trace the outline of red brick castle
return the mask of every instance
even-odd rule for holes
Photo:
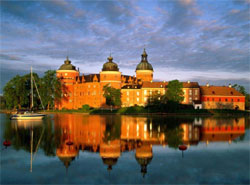
[[[106,107],[105,99],[103,96],[103,87],[108,84],[117,89],[121,89],[121,95],[122,107],[135,106],[133,105],[145,106],[150,98],[155,94],[162,95],[167,91],[168,82],[164,81],[160,82],[153,82],[153,75],[154,71],[152,65],[148,62],[145,48],[141,56],[141,61],[136,68],[136,76],[123,75],[119,70],[118,65],[113,62],[113,57],[109,55],[108,61],[104,64],[101,72],[97,74],[80,75],[80,73],[67,57],[63,64],[56,72],[62,84],[62,96],[61,101],[55,104],[55,109],[77,109],[82,107],[83,105],[88,104],[89,106],[97,108],[102,107]],[[183,104],[193,104],[195,108],[214,109],[234,109],[245,110],[245,96],[230,86],[211,86],[208,84],[205,86],[201,86],[196,82],[186,81],[188,82],[182,82],[183,86],[184,97]]]

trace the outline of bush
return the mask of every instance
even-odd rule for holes
[[[82,106],[82,108],[78,109],[82,112],[88,112],[92,109],[91,108],[88,104],[86,104]]]

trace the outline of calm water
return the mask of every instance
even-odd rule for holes
[[[48,115],[44,121],[38,122],[21,121],[17,122],[8,120],[8,115],[0,114],[1,124],[1,184],[249,184],[250,178],[249,164],[250,144],[249,120],[245,118],[195,118],[155,116],[151,117],[82,115],[78,114],[64,114]],[[2,145],[5,140],[11,140],[11,146],[6,148]],[[182,153],[179,149],[179,145],[184,145],[188,148]]]

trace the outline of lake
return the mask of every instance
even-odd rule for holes
[[[10,121],[8,114],[0,114],[1,126],[1,184],[246,184],[250,184],[249,169],[250,140],[249,118],[241,117],[190,117],[154,116],[83,115],[79,114],[61,114],[47,115],[43,121]],[[3,145],[3,141],[10,141],[11,145],[7,147]]]

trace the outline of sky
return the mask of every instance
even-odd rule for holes
[[[0,62],[1,83],[0,94],[2,94],[4,85],[17,74],[22,75],[28,73],[31,66],[35,72],[42,76],[46,70],[57,70],[64,62],[67,56],[78,69],[84,74],[100,72],[110,52],[123,75],[135,75],[136,65],[140,62],[143,48],[147,48],[148,60],[154,68],[154,81],[164,80],[197,81],[201,85],[208,83],[212,85],[220,85],[237,84],[245,86],[249,93],[250,85],[250,0],[165,0],[161,1],[137,0],[106,1],[52,0],[7,1],[0,0],[0,18],[1,22],[0,31]]]

